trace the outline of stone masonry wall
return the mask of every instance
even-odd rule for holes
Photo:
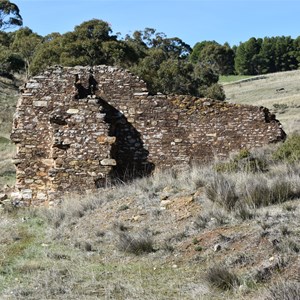
[[[39,76],[33,77],[25,85],[17,107],[11,137],[17,146],[17,154],[15,160],[17,177],[15,197],[29,205],[53,204],[67,192],[96,189],[118,181],[149,174],[156,168],[166,168],[210,159],[215,156],[226,157],[230,151],[245,148],[257,147],[282,140],[285,136],[280,124],[266,108],[232,104],[208,99],[201,99],[190,96],[162,95],[149,96],[145,83],[125,70],[107,66],[97,66],[92,68],[86,67],[76,67],[72,68],[52,67]]]

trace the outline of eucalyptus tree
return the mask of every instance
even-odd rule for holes
[[[12,42],[11,48],[14,52],[15,53],[19,54],[22,59],[24,60],[25,66],[25,73],[27,79],[30,75],[30,71],[31,63],[36,53],[38,46],[41,44],[43,39],[42,36],[32,32],[32,30],[27,27],[25,27],[20,29],[15,32],[14,33],[13,44]]]
[[[21,15],[20,16],[20,11],[17,5],[13,3],[8,0],[0,0],[0,30],[4,30],[17,26],[21,26],[23,25],[23,21]]]
[[[234,58],[235,54],[228,44],[221,45],[214,41],[203,41],[205,42],[198,43],[194,46],[192,52],[190,56],[191,61],[195,63],[199,63],[203,65],[206,65],[211,68],[216,72],[221,75],[228,75],[234,73]]]

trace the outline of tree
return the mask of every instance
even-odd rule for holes
[[[129,69],[144,80],[147,84],[149,92],[153,94],[160,92],[167,94],[173,93],[178,94],[188,94],[201,97],[205,96],[209,91],[209,96],[216,99],[224,100],[225,96],[221,88],[217,83],[218,79],[218,75],[212,69],[207,66],[201,66],[192,62],[189,57],[192,50],[190,46],[177,37],[169,38],[164,33],[156,33],[156,29],[147,28],[143,31],[135,31],[132,37],[127,36],[125,41],[130,43],[137,53],[141,54],[141,58]],[[212,84],[216,84],[215,88],[208,90],[208,89]]]
[[[22,26],[23,24],[22,17],[21,17],[19,9],[17,5],[7,0],[0,0],[0,30],[5,30],[12,27],[17,26]]]
[[[297,65],[299,69],[300,66],[300,36],[298,36],[294,41],[294,55],[297,61]]]
[[[154,94],[158,92],[162,92],[161,89],[160,76],[159,78],[158,72],[162,63],[168,59],[167,54],[161,49],[150,48],[147,52],[145,57],[141,59],[132,67],[130,69],[132,72],[142,78],[147,84],[148,89],[150,93]]]
[[[9,48],[2,45],[0,45],[0,72],[1,76],[11,76],[12,71],[13,72],[18,72],[24,69],[24,62],[22,58],[17,54],[13,53]]]
[[[164,61],[163,61],[159,68],[157,75],[158,75],[159,88],[158,90],[165,94],[175,93],[180,94],[195,94],[197,89],[195,85],[196,82],[193,77],[193,65],[187,60],[182,60],[170,58]]]
[[[261,66],[259,74],[264,74],[276,72],[275,57],[275,40],[276,39],[272,38],[265,37],[263,41],[262,46],[260,50]]]
[[[14,39],[11,47],[13,51],[17,53],[21,56],[25,63],[25,70],[26,78],[28,78],[30,74],[30,66],[35,54],[38,47],[41,43],[42,41],[42,37],[32,32],[32,30],[27,27],[20,29],[14,33]]]
[[[105,64],[110,65],[115,65],[120,66],[124,68],[128,68],[133,65],[133,63],[137,61],[138,60],[138,56],[136,54],[134,50],[130,45],[123,41],[112,40],[110,41],[106,41],[102,43],[102,48],[104,56]]]
[[[62,36],[58,33],[52,33],[52,34],[45,36],[42,43],[39,44],[36,50],[30,66],[30,73],[34,75],[41,71],[47,67],[52,65],[56,65],[60,64],[60,58],[62,50],[61,46]]]
[[[64,65],[72,66],[77,65],[91,65],[105,64],[106,62],[105,54],[103,50],[103,42],[108,41],[115,41],[117,36],[111,36],[110,34],[112,31],[108,23],[104,21],[96,19],[84,22],[78,26],[76,26],[73,32],[69,32],[62,36],[62,51],[60,59],[61,63]]]
[[[238,74],[245,75],[255,75],[259,74],[259,70],[261,69],[260,63],[261,63],[259,54],[261,47],[262,43],[262,39],[257,39],[253,37],[247,41],[245,42],[240,44],[237,49],[235,59],[235,69]]]
[[[191,61],[195,63],[199,63],[203,65],[207,65],[219,74],[223,75],[234,74],[234,58],[235,54],[228,44],[221,45],[214,41],[203,41],[205,42],[198,43],[194,46],[193,50],[190,56]]]
[[[190,59],[193,63],[197,63],[199,59],[200,55],[201,57],[201,52],[205,46],[212,44],[217,44],[217,42],[213,41],[203,41],[195,44],[193,48],[190,57]]]
[[[218,74],[215,73],[213,69],[199,63],[195,65],[194,70],[194,79],[196,82],[195,86],[197,87],[197,91],[194,94],[201,97],[206,97],[219,100],[225,100],[225,94],[222,87],[218,84],[218,80],[219,78]]]
[[[289,36],[283,36],[279,37],[275,37],[275,59],[276,71],[288,71],[290,70],[297,69],[297,60],[296,56],[294,52],[294,46],[293,39]]]

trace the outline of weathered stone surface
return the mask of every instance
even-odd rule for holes
[[[101,165],[106,166],[115,166],[117,165],[116,160],[112,159],[104,159],[100,161]]]
[[[112,144],[116,142],[116,137],[112,136],[108,136],[102,135],[98,137],[97,136],[97,140],[99,144],[106,144],[104,143]]]
[[[26,84],[26,88],[29,89],[35,89],[39,88],[40,84],[37,82],[29,82]]]
[[[232,104],[189,96],[173,95],[168,96],[161,94],[150,96],[144,82],[127,71],[115,67],[99,66],[89,67],[53,67],[28,82],[17,106],[11,138],[18,146],[15,161],[17,172],[15,199],[35,205],[46,203],[52,204],[69,192],[100,188],[115,180],[125,180],[151,173],[155,167],[166,168],[185,165],[195,162],[207,161],[215,156],[226,157],[230,151],[260,146],[282,140],[285,136],[280,124],[266,108]]]
[[[48,102],[46,101],[33,101],[33,106],[38,107],[47,107],[48,106]]]
[[[79,110],[74,108],[71,108],[67,110],[66,113],[71,114],[76,114],[80,111]]]

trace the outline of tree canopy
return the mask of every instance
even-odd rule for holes
[[[76,26],[73,31],[62,34],[54,32],[43,37],[35,33],[28,27],[21,28],[13,32],[4,31],[9,27],[22,24],[22,18],[16,5],[7,0],[0,0],[0,73],[5,74],[16,72],[24,72],[28,76],[37,74],[49,66],[54,65],[70,66],[83,65],[96,65],[103,64],[123,67],[142,78],[147,84],[150,93],[166,93],[189,94],[201,97],[209,97],[221,100],[225,99],[224,91],[218,83],[219,75],[239,74],[246,75],[254,75],[298,69],[300,62],[300,37],[293,40],[290,36],[257,38],[253,37],[248,40],[232,47],[227,43],[222,45],[214,41],[204,41],[196,43],[193,48],[178,37],[168,37],[163,33],[151,28],[134,31],[133,34],[122,37],[113,34],[113,30],[108,22],[98,19],[92,19]]]
[[[0,0],[0,30],[5,30],[12,27],[17,26],[22,26],[23,22],[19,9],[17,5],[7,0]]]

